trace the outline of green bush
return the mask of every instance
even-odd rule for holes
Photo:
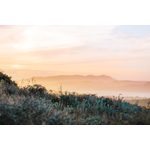
[[[61,112],[57,112],[57,110],[55,114],[55,110],[52,103],[50,102],[47,104],[40,102],[42,101],[36,100],[32,100],[32,98],[26,98],[23,102],[19,103],[21,104],[16,106],[14,105],[9,105],[5,103],[1,104],[0,107],[0,124],[3,125],[43,125],[41,124],[48,125],[59,125],[68,124],[69,117],[62,115],[65,113]]]
[[[19,89],[16,85],[12,84],[14,85],[6,85],[3,90],[6,94],[10,95],[14,94],[12,95],[17,94],[18,94]]]

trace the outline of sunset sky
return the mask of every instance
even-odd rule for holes
[[[12,76],[14,80],[19,80],[23,78],[27,78],[35,76],[43,76],[66,75],[72,75],[76,74],[85,75],[108,75],[116,79],[123,80],[146,80],[150,81],[150,26],[146,25],[110,26],[93,25],[89,26],[87,25],[83,26],[75,25],[76,26],[69,25],[57,26],[53,25],[39,26],[19,26],[17,25],[9,26],[0,25],[0,68],[6,73]]]

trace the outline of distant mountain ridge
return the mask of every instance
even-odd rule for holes
[[[109,76],[103,75],[98,76],[90,75],[85,76],[81,75],[58,75],[60,76],[56,76],[42,77],[35,77],[35,80],[40,80],[53,81],[51,82],[58,81],[56,82],[61,81],[65,81],[63,82],[70,81],[86,81],[101,82],[108,82],[115,81],[115,79]]]
[[[87,91],[118,91],[137,92],[150,92],[150,82],[148,81],[139,81],[121,80],[117,80],[109,76],[105,75],[93,76],[95,75],[89,75],[85,76],[81,75],[61,75],[57,76],[39,77],[34,77],[36,84],[40,84],[44,86],[48,89],[52,89],[56,90],[62,83],[63,89],[63,90],[82,91],[82,90]],[[25,79],[24,82],[25,82],[32,79],[31,78],[29,79]]]

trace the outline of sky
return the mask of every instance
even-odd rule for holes
[[[26,26],[20,25],[0,25],[0,68],[6,73],[12,76],[14,80],[18,80],[35,76],[43,76],[66,75],[73,75],[77,74],[82,75],[107,75],[119,80],[133,80],[150,81],[150,25],[121,25],[117,26],[103,25],[56,25],[38,25],[36,26],[32,25]]]

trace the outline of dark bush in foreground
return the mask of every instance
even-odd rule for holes
[[[15,106],[16,105],[9,105],[4,103],[0,105],[0,124],[3,125],[42,125],[40,124],[49,125],[58,125],[67,124],[68,119],[67,116],[63,117],[64,112],[59,112],[54,108],[52,103],[46,104],[38,100],[35,101],[29,98],[30,99],[27,99],[19,105]]]
[[[27,88],[27,89],[31,94],[35,94],[44,95],[46,92],[47,91],[46,88],[41,85],[37,84],[36,84],[32,86],[28,85]]]
[[[73,105],[67,105],[67,106],[60,101],[53,103],[52,100],[39,99],[27,98],[23,101],[15,105],[11,105],[6,103],[1,103],[0,108],[0,124],[3,125],[7,125],[5,124],[12,125],[31,125],[29,124],[38,125],[43,125],[41,124],[48,125],[149,125],[150,123],[150,109],[143,108],[139,106],[130,104],[130,103],[123,102],[120,100],[113,100],[108,98],[100,97],[94,98],[90,96],[89,98],[80,102],[78,101],[75,102],[76,106],[72,104]],[[68,99],[68,97],[66,94],[66,98]],[[65,99],[65,94],[64,97]]]

